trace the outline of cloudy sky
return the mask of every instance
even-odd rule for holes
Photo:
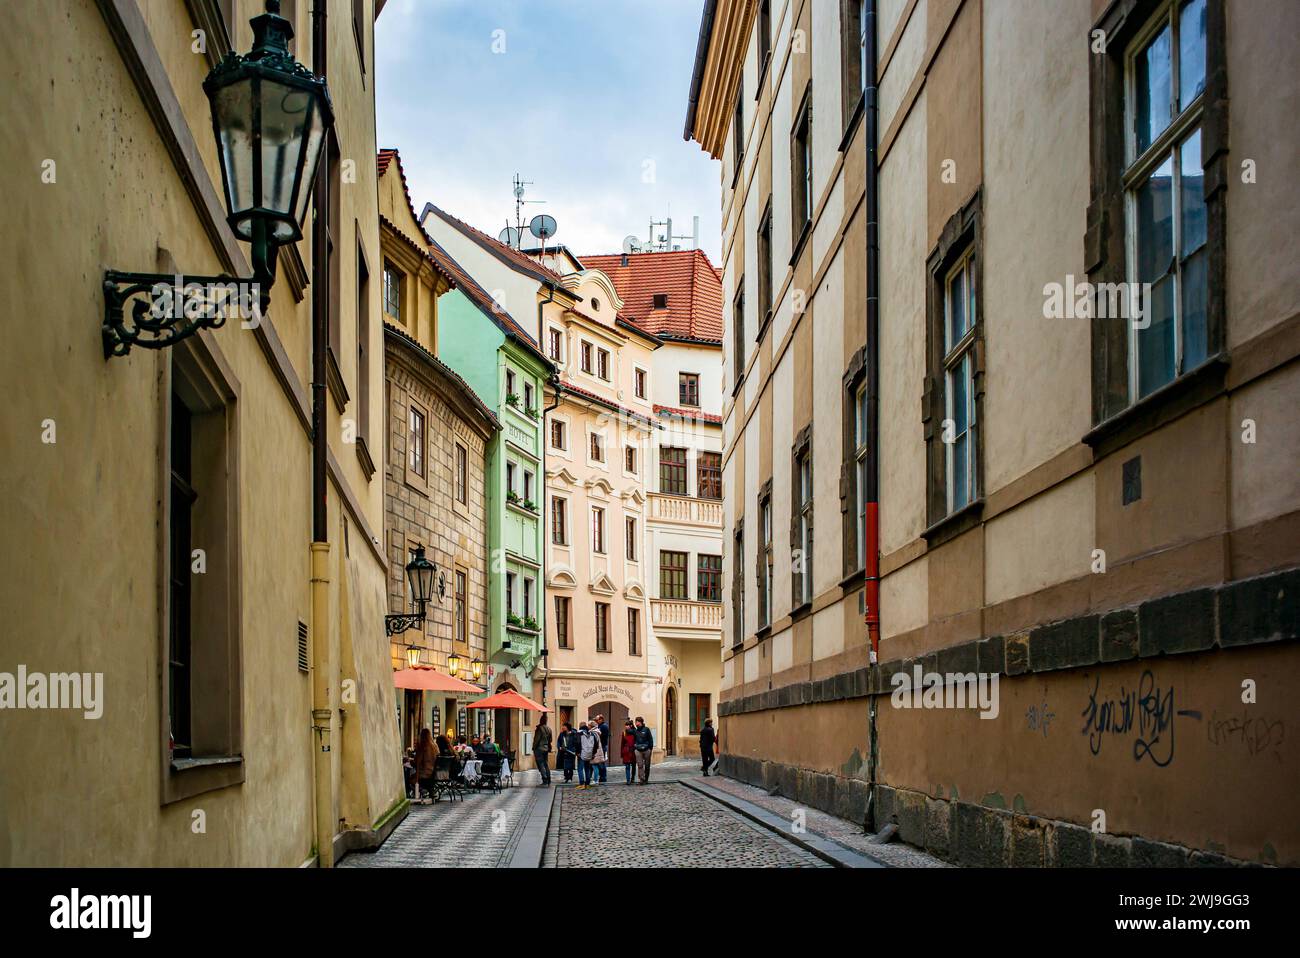
[[[428,200],[495,236],[514,215],[512,176],[517,172],[533,183],[526,196],[547,202],[525,207],[524,219],[545,211],[558,220],[557,241],[580,253],[617,252],[625,235],[647,236],[650,221],[672,217],[674,234],[690,234],[693,215],[700,215],[701,246],[716,264],[720,242],[720,166],[682,135],[702,2],[687,0],[389,0],[376,24],[379,147],[400,149],[417,212]]]

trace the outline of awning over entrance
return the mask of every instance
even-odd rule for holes
[[[513,690],[506,690],[495,694],[479,701],[467,704],[466,708],[487,709],[513,709],[523,711],[549,712],[549,709]]]
[[[484,689],[438,671],[430,667],[411,668],[393,672],[394,687],[402,689],[482,694]]]

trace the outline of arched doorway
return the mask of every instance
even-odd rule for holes
[[[603,715],[610,730],[610,736],[608,762],[609,766],[622,766],[621,749],[621,738],[625,722],[629,716],[629,711],[626,705],[614,700],[607,700],[596,704],[590,707],[588,713],[593,719],[596,714]]]
[[[502,751],[509,754],[515,747],[515,722],[520,713],[510,709],[495,709],[494,714],[494,729],[495,741]],[[494,692],[517,691],[510,682],[501,682]]]
[[[672,756],[676,754],[676,711],[677,699],[674,687],[668,686],[666,700],[666,712],[665,717],[666,727],[663,745],[666,755]]]

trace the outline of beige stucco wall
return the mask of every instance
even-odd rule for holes
[[[164,393],[170,353],[135,349],[127,358],[104,359],[98,330],[103,314],[103,269],[160,272],[160,246],[188,273],[217,273],[222,264],[98,9],[90,3],[14,6],[5,51],[14,71],[13,101],[43,102],[43,110],[4,110],[0,154],[24,186],[5,192],[10,228],[0,240],[8,271],[3,296],[9,314],[29,317],[28,335],[0,359],[0,372],[13,393],[3,417],[11,467],[0,478],[0,516],[12,547],[0,551],[0,601],[9,619],[0,641],[0,670],[103,672],[104,714],[96,721],[63,711],[6,711],[0,717],[6,746],[0,759],[0,862],[12,865],[298,865],[313,850],[311,679],[296,670],[296,623],[311,623],[312,641],[327,644],[333,694],[349,715],[333,754],[335,811],[344,828],[369,829],[400,800],[402,786],[382,624],[384,570],[334,486],[330,491],[330,622],[312,624],[309,602],[310,446],[301,420],[253,333],[232,322],[208,337],[238,388],[240,587],[238,642],[241,669],[243,782],[166,805],[160,802],[164,755],[159,739],[161,687],[159,596]],[[183,2],[143,4],[147,34],[134,37],[156,49],[210,180],[219,185],[207,103],[200,87],[208,62],[188,49],[191,24]],[[295,387],[305,390],[310,298],[296,303],[283,268],[268,316],[290,360]],[[330,83],[347,153],[373,156],[373,101],[358,81]],[[334,416],[330,435],[343,478],[371,530],[382,528],[378,491],[367,484]],[[344,197],[344,222],[363,221],[362,242],[377,253],[373,169],[352,198]],[[333,31],[331,60],[343,71],[352,37]],[[63,801],[88,789],[94,794],[70,820]],[[354,271],[344,266],[344,301],[355,303]],[[54,420],[58,442],[41,444],[42,421]],[[57,163],[55,183],[40,182],[45,159]],[[252,38],[242,24],[234,45],[247,50]],[[205,813],[206,832],[194,832],[195,812]]]

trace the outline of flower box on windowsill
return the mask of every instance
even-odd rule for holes
[[[517,408],[519,408],[520,402],[520,398],[517,394],[509,393],[506,397],[506,401],[507,405]]]

